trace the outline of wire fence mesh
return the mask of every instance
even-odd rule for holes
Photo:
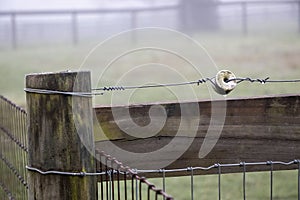
[[[267,198],[271,199],[300,199],[300,160],[296,159],[288,162],[278,161],[252,162],[229,163],[223,164],[219,163],[206,167],[191,167],[176,169],[143,170],[135,170],[139,174],[146,174],[150,177],[152,177],[154,173],[154,177],[159,177],[157,181],[162,183],[157,185],[163,185],[164,191],[170,191],[174,198],[177,200],[176,191],[172,190],[175,185],[181,185],[179,184],[170,184],[173,186],[169,186],[166,182],[171,183],[175,181],[167,177],[171,174],[178,172],[185,172],[180,176],[185,176],[184,179],[180,178],[181,184],[189,186],[181,188],[186,190],[184,199],[219,199],[217,200],[226,199],[263,199]],[[203,178],[203,176],[196,175],[196,171],[214,171],[214,175]],[[211,184],[214,183],[213,188],[209,189],[205,187],[199,187],[199,182],[204,182],[206,181]],[[239,188],[231,192],[236,194],[227,195],[230,187],[234,187]],[[262,192],[257,188],[264,190],[260,197],[254,193]],[[248,170],[254,167],[258,170],[254,173]],[[264,168],[262,172],[258,172],[260,168]],[[258,187],[254,187],[253,180]],[[230,168],[230,173],[225,171]],[[252,175],[258,175],[254,179]],[[285,188],[284,184],[289,185]]]
[[[177,189],[188,196],[183,199],[201,199],[196,191],[203,190],[197,186],[199,181],[195,175],[197,171],[209,171],[213,170],[217,176],[217,184],[214,188],[216,196],[215,199],[223,199],[224,192],[222,190],[224,184],[229,184],[222,178],[228,168],[234,169],[241,174],[242,180],[239,187],[242,189],[241,199],[249,199],[247,179],[247,174],[249,169],[263,167],[263,169],[269,173],[268,180],[268,193],[269,199],[278,199],[275,195],[276,191],[274,184],[276,180],[275,173],[276,170],[291,169],[296,169],[295,184],[295,188],[297,196],[292,198],[300,199],[300,161],[297,157],[296,159],[288,162],[276,161],[254,162],[243,162],[231,164],[217,163],[207,167],[189,167],[178,169],[160,169],[146,170],[129,168],[112,156],[105,153],[106,152],[96,150],[96,173],[89,173],[77,174],[69,172],[61,172],[57,171],[47,172],[42,172],[26,167],[27,163],[27,151],[26,121],[27,115],[24,109],[16,105],[4,97],[0,95],[0,199],[28,199],[27,170],[32,170],[45,175],[51,174],[64,175],[72,175],[85,176],[90,175],[97,176],[98,184],[98,199],[104,200],[125,199],[139,200],[146,199],[158,199],[171,200],[176,198],[166,193],[166,191],[173,193],[175,187],[168,185],[166,180],[168,174],[185,171],[189,182],[188,187],[182,187],[184,183],[180,183],[182,188]],[[162,184],[162,189],[159,189],[158,184],[154,184],[143,176],[157,177]],[[151,174],[159,174],[154,176]]]
[[[0,199],[20,199],[24,200],[27,199],[28,186],[27,183],[27,171],[25,167],[27,162],[27,150],[26,143],[27,145],[26,128],[26,112],[20,107],[16,105],[4,97],[0,95]]]
[[[96,151],[97,163],[97,169],[101,172],[105,172],[105,174],[99,176],[99,191],[98,198],[102,200],[108,200],[115,199],[119,200],[124,199],[140,200],[145,199],[149,200],[152,199],[156,199],[173,200],[173,197],[169,195],[162,189],[157,188],[155,185],[148,181],[145,177],[139,176],[135,170],[123,165],[123,164],[111,156],[103,152]]]

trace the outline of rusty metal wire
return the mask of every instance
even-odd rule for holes
[[[115,194],[118,200],[123,196],[125,200],[130,199],[134,200],[135,198],[140,200],[145,199],[150,199],[153,194],[156,200],[160,195],[164,199],[169,200],[173,200],[173,197],[169,195],[164,191],[158,188],[150,182],[144,177],[140,177],[135,170],[125,166],[115,158],[103,152],[96,151],[97,163],[98,166],[97,169],[100,169],[100,172],[106,172],[100,175],[100,192],[99,196],[102,200],[107,199],[105,200],[115,199]],[[123,174],[123,180],[120,179],[120,174]],[[121,180],[123,183],[121,188]],[[129,193],[132,196],[128,196]]]
[[[0,95],[0,199],[19,199],[26,200],[27,198],[28,187],[27,182],[27,171],[25,167],[27,162],[27,152],[26,121],[26,113],[24,109],[18,106],[4,97]]]

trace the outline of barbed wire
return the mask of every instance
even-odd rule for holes
[[[215,77],[211,77],[213,78],[204,78],[194,81],[190,81],[178,83],[155,84],[154,84],[135,86],[107,86],[91,89],[94,91],[116,91],[132,89],[145,89],[150,88],[169,87],[179,86],[190,85],[198,85],[209,82],[210,83],[214,85],[216,85],[214,81]],[[257,78],[253,79],[255,78],[245,77],[247,78],[236,78],[225,80],[223,82],[228,83],[234,81],[238,84],[242,82],[248,82],[253,83],[257,82],[262,84],[269,83],[296,83],[300,82],[300,79],[286,80],[270,80],[270,77],[264,78],[265,79]]]
[[[227,80],[224,82],[237,81],[237,83],[239,83],[247,81],[252,83],[257,82],[264,84],[267,83],[295,83],[300,82],[300,79],[286,80],[270,80],[270,77],[268,77],[264,79],[253,79],[248,77],[246,78],[235,78]]]
[[[26,92],[32,93],[47,94],[60,94],[73,96],[86,97],[91,97],[99,95],[104,95],[104,92],[119,91],[129,90],[134,89],[143,89],[156,88],[171,87],[175,87],[189,85],[195,85],[199,86],[200,84],[209,83],[215,88],[220,88],[220,87],[216,82],[216,77],[210,77],[212,78],[206,77],[208,78],[202,78],[198,80],[193,81],[189,81],[177,83],[153,84],[142,85],[122,86],[106,86],[92,89],[92,92],[71,92],[61,91],[42,89],[28,88],[24,88],[25,93]],[[244,78],[229,78],[223,77],[222,81],[226,84],[231,83],[229,82],[234,82],[234,84],[239,84],[243,82],[258,83],[264,84],[269,83],[299,83],[300,79],[282,80],[271,80],[270,77],[262,78],[252,78],[248,77]],[[227,94],[226,90],[222,89],[221,90],[225,90],[220,92],[221,91],[216,90],[216,92],[220,93],[220,94],[225,91]],[[102,92],[96,92],[98,91],[104,91]],[[232,90],[235,86],[231,89]]]
[[[192,81],[177,83],[176,83],[156,84],[136,86],[106,86],[98,88],[95,88],[91,90],[98,91],[114,91],[119,90],[136,89],[144,89],[151,88],[168,87],[180,86],[189,85],[199,85],[208,82],[208,81],[214,84],[212,81],[214,78],[214,77],[212,78],[206,78],[200,79],[196,81]]]

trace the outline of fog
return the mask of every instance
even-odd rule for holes
[[[235,34],[248,34],[260,32],[266,34],[276,31],[294,32],[298,32],[298,11],[297,4],[293,3],[283,3],[279,4],[267,3],[248,3],[246,7],[238,1],[228,1],[224,0],[220,1],[206,0],[201,1],[193,0],[163,0],[165,1],[154,0],[65,0],[40,1],[36,0],[23,1],[16,0],[0,0],[0,22],[0,47],[19,46],[35,43],[41,44],[46,43],[76,43],[94,39],[99,40],[122,31],[137,28],[154,26],[174,29],[189,34],[205,32],[231,32]],[[69,11],[67,13],[51,14],[42,13],[45,11]],[[96,10],[101,8],[101,12],[80,13],[88,10]],[[174,9],[168,9],[154,10],[166,6],[174,6]],[[121,12],[102,12],[104,10],[118,10]],[[70,11],[78,11],[75,17]],[[228,2],[238,2],[235,4],[226,5]],[[140,10],[138,9],[154,9],[150,11]],[[17,12],[27,11],[27,14]],[[37,10],[41,12],[36,15]],[[122,9],[128,10],[122,12]],[[12,17],[14,13],[15,18]]]

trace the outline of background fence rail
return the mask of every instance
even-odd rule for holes
[[[221,24],[223,20],[227,18],[228,12],[230,12],[229,18],[234,18],[236,24],[241,24],[240,29],[243,35],[249,34],[251,17],[254,15],[263,15],[260,10],[260,14],[256,13],[255,9],[267,7],[265,15],[272,13],[275,6],[274,16],[278,17],[277,11],[279,6],[287,10],[283,11],[295,20],[289,20],[288,23],[294,21],[297,31],[300,32],[300,0],[278,1],[249,1],[215,2],[208,4],[203,4],[199,3],[187,5],[203,11],[207,8],[213,8],[217,14],[205,17],[203,16],[190,16],[187,7],[186,1],[179,1],[179,3],[170,5],[139,8],[126,8],[72,9],[50,10],[35,10],[13,11],[0,11],[0,18],[9,20],[3,28],[3,37],[9,37],[2,40],[4,41],[10,41],[12,47],[17,48],[23,39],[20,37],[28,37],[27,28],[34,32],[36,30],[40,33],[32,33],[30,34],[42,36],[45,32],[54,32],[53,28],[46,29],[49,20],[42,24],[38,21],[42,18],[61,17],[65,18],[53,22],[56,26],[63,25],[61,31],[66,29],[66,32],[62,32],[58,34],[60,39],[64,34],[68,35],[66,40],[76,45],[81,40],[83,35],[89,30],[97,35],[105,34],[109,28],[102,27],[101,23],[106,20],[104,16],[98,20],[94,19],[87,21],[81,22],[81,17],[94,15],[119,14],[124,14],[128,17],[122,17],[121,23],[116,19],[108,20],[108,24],[114,24],[114,27],[123,27],[119,31],[130,29],[134,29],[140,27],[149,26],[147,22],[146,25],[142,23],[140,17],[146,13],[146,21],[151,21],[155,24],[150,26],[161,26],[156,23],[158,21],[169,21],[163,26],[183,31],[190,30],[192,25],[204,23],[203,21],[208,20],[212,23]],[[161,12],[175,12],[168,14],[161,19],[155,18],[156,14]],[[22,20],[28,18],[32,19],[30,23],[22,25]],[[235,11],[224,11],[231,7]],[[260,16],[264,21],[267,17]],[[218,27],[218,25],[209,25],[207,26]],[[86,24],[92,24],[87,29]],[[10,36],[4,36],[5,31]],[[30,39],[35,39],[38,37],[34,36]],[[128,19],[128,22],[126,23],[124,19]],[[198,22],[191,22],[196,19]],[[123,25],[127,23],[127,28]],[[52,39],[47,36],[47,40]],[[97,23],[91,23],[92,20]],[[52,24],[48,24],[50,28]],[[274,22],[277,24],[278,20]]]

